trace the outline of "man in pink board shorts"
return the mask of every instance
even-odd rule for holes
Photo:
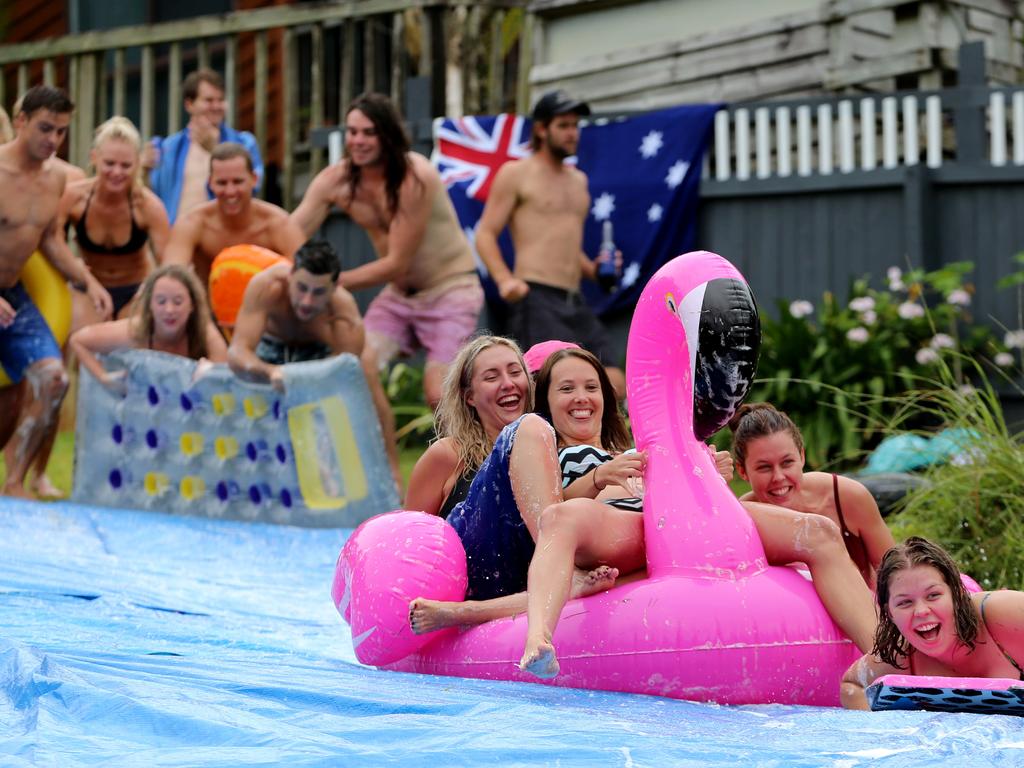
[[[347,214],[368,233],[378,257],[375,261],[341,272],[340,284],[351,290],[386,284],[366,313],[367,348],[383,367],[398,353],[407,354],[422,346],[428,354],[424,377],[424,393],[432,408],[440,401],[443,378],[461,343],[475,331],[484,298],[476,273],[472,250],[462,230],[441,178],[426,157],[412,151],[397,112],[386,96],[370,93],[355,98],[345,117],[345,149],[342,161],[318,173],[292,217],[309,237],[315,233],[334,206]]]

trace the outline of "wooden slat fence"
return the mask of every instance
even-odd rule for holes
[[[280,163],[282,202],[288,208],[295,202],[299,175],[316,173],[323,165],[325,155],[309,141],[311,131],[326,122],[339,123],[344,105],[363,89],[389,92],[400,104],[406,77],[437,72],[431,101],[435,115],[450,107],[471,112],[516,108],[505,96],[510,75],[518,79],[518,45],[508,45],[523,24],[525,0],[347,0],[338,2],[299,3],[156,24],[82,33],[43,41],[0,46],[0,104],[8,107],[32,84],[43,81],[64,86],[77,104],[69,141],[69,160],[78,165],[86,165],[93,129],[110,115],[127,113],[130,104],[137,106],[139,128],[144,137],[169,134],[181,128],[183,119],[181,85],[184,74],[200,66],[219,63],[226,80],[230,125],[254,132],[267,160]],[[475,73],[461,78],[462,88],[446,94],[445,83],[448,70]],[[240,88],[251,87],[252,108],[242,115],[236,112]],[[17,93],[6,93],[7,74],[13,70]],[[249,71],[242,70],[242,61],[253,62]]]

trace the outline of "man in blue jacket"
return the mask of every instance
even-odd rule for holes
[[[189,73],[182,85],[185,109],[190,120],[183,130],[162,139],[154,138],[152,144],[155,151],[147,152],[146,165],[151,168],[150,177],[151,187],[164,203],[170,222],[174,223],[178,216],[198,204],[214,198],[207,185],[210,163],[210,154],[215,146],[224,142],[233,142],[244,146],[252,159],[257,179],[257,193],[262,185],[264,169],[256,139],[251,133],[233,129],[224,123],[226,108],[224,81],[217,72],[205,68]]]

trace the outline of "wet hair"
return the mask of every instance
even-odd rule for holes
[[[216,161],[226,161],[239,157],[244,158],[247,170],[251,173],[254,173],[253,161],[250,153],[243,145],[235,142],[223,142],[215,146],[210,156],[210,173],[212,176],[213,170],[213,163]]]
[[[45,85],[37,85],[26,91],[16,104],[15,114],[23,113],[29,118],[36,112],[40,110],[47,110],[57,114],[68,114],[74,111],[74,103],[63,89]]]
[[[390,214],[394,215],[398,208],[399,190],[406,176],[412,169],[408,154],[410,150],[410,141],[397,111],[390,99],[383,94],[368,92],[356,97],[350,104],[346,112],[346,118],[353,110],[358,110],[373,124],[380,146],[381,155],[384,165],[385,189]],[[359,184],[361,175],[361,168],[350,162],[349,173],[353,196]],[[350,157],[347,146],[343,156]]]
[[[545,418],[550,423],[554,424],[550,407],[549,393],[552,382],[552,370],[557,363],[570,357],[575,357],[591,365],[597,374],[604,403],[601,427],[601,437],[602,447],[609,452],[617,453],[631,448],[631,440],[624,420],[618,409],[615,392],[602,363],[590,352],[580,348],[566,348],[550,354],[536,376],[536,412]]]
[[[731,450],[737,465],[745,468],[747,449],[750,441],[782,432],[788,432],[798,450],[802,453],[804,449],[804,443],[800,430],[786,413],[778,410],[769,402],[742,404],[728,423],[733,435]]]
[[[14,138],[14,134],[11,121],[6,111],[0,105],[0,144],[8,143]]]
[[[142,143],[140,134],[134,125],[128,118],[121,116],[113,116],[95,129],[92,145],[93,151],[98,151],[106,142],[114,140],[127,142],[131,145],[137,158],[141,152]],[[143,183],[141,163],[137,163],[136,170],[132,180],[135,187]]]
[[[313,275],[321,275],[330,274],[332,281],[336,280],[341,270],[340,258],[329,242],[321,238],[308,241],[301,246],[295,254],[292,272],[303,269]]]
[[[951,593],[952,598],[955,629],[959,642],[973,651],[979,628],[979,615],[960,577],[960,572],[950,555],[940,546],[920,537],[910,537],[902,544],[889,549],[881,560],[877,575],[877,592],[876,597],[879,609],[879,623],[876,630],[872,652],[884,662],[898,668],[904,668],[901,661],[908,658],[912,647],[893,622],[889,607],[891,580],[898,572],[922,565],[931,566],[938,570]]]
[[[204,82],[217,89],[223,95],[226,90],[224,80],[218,72],[208,68],[201,68],[192,72],[187,75],[182,84],[183,100],[194,101],[198,96],[200,84]]]
[[[206,333],[210,322],[210,316],[206,293],[197,277],[191,270],[176,264],[169,264],[158,268],[149,274],[143,283],[132,313],[135,341],[140,347],[149,348],[154,330],[154,322],[151,304],[156,282],[163,277],[175,279],[185,287],[189,294],[192,304],[192,310],[187,320],[185,330],[188,340],[188,357],[196,360],[207,355]]]
[[[524,413],[530,411],[533,406],[534,387],[520,349],[516,342],[509,338],[491,335],[482,335],[471,339],[463,345],[450,366],[443,382],[442,393],[435,417],[435,427],[438,438],[451,437],[466,473],[477,470],[490,453],[494,446],[485,431],[475,408],[468,404],[467,399],[472,382],[475,364],[479,355],[486,350],[498,346],[507,347],[515,353],[523,370],[527,385]]]

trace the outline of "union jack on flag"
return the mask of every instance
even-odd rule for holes
[[[482,203],[486,201],[495,173],[505,162],[526,157],[529,153],[529,121],[522,116],[503,114],[489,117],[468,117],[457,119],[437,119],[434,124],[435,150],[432,158],[453,198],[452,187],[456,185],[463,187],[462,194]]]

